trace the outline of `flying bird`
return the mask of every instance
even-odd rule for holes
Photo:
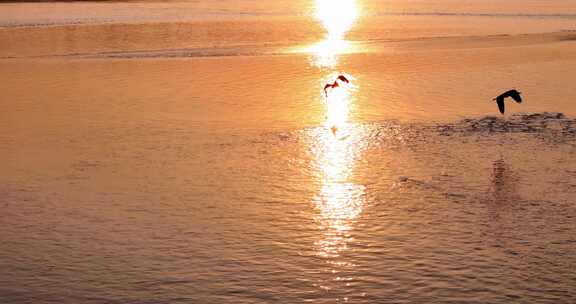
[[[510,97],[516,101],[518,103],[522,103],[522,99],[520,95],[522,93],[514,89],[505,92],[493,99],[497,102],[499,110],[503,115],[505,111],[504,99],[508,97]]]
[[[349,83],[349,81],[345,76],[341,75],[339,75],[335,81],[331,84],[326,84],[323,89],[326,97],[327,97],[327,89],[329,88],[333,89],[334,88],[339,87],[339,85],[338,80],[342,81],[346,83]]]

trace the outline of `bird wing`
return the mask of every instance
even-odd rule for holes
[[[504,98],[500,96],[499,95],[496,99],[496,103],[497,102],[500,113],[504,114],[505,108],[504,102]]]
[[[521,103],[522,101],[522,99],[520,95],[520,92],[516,91],[514,91],[509,94],[517,103]]]
[[[338,79],[347,83],[349,83],[349,80],[344,76],[343,75],[339,75],[337,79]]]
[[[324,90],[323,88],[326,98],[327,96],[327,89],[331,87],[331,85],[330,84],[326,84],[324,87]]]

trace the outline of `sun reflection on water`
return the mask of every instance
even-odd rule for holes
[[[315,205],[319,212],[318,220],[324,235],[317,243],[319,250],[318,255],[326,257],[338,257],[340,252],[346,249],[354,223],[363,210],[364,202],[364,186],[354,183],[352,176],[355,164],[362,150],[362,130],[352,124],[348,124],[337,131],[336,135],[332,134],[327,128],[320,128],[317,134],[317,145],[315,151],[319,181],[321,184],[321,188],[315,199]],[[338,136],[338,132],[343,133]]]
[[[350,246],[354,241],[354,229],[366,205],[365,187],[355,181],[354,173],[356,164],[366,146],[367,131],[359,125],[349,120],[350,113],[354,90],[344,87],[339,87],[331,91],[326,102],[326,119],[323,126],[312,129],[310,147],[313,152],[317,182],[320,186],[313,202],[317,211],[316,220],[318,227],[321,232],[315,242],[315,254],[326,262],[324,271],[327,275],[317,282],[316,286],[325,292],[334,293],[338,301],[347,302],[351,284],[355,279],[353,274],[358,262],[353,259],[354,251]],[[335,132],[330,129],[334,126],[338,127]]]
[[[355,0],[316,0],[316,18],[321,21],[327,32],[326,38],[311,48],[315,58],[313,64],[327,71],[327,75],[320,80],[319,89],[329,84],[328,88],[320,94],[325,106],[325,120],[322,127],[315,128],[310,135],[312,140],[310,144],[314,157],[317,180],[320,187],[314,199],[314,203],[317,210],[317,221],[321,234],[316,242],[316,252],[318,256],[325,258],[328,266],[326,270],[332,274],[330,281],[321,283],[320,287],[324,289],[337,288],[351,279],[345,275],[346,271],[355,266],[355,262],[343,256],[353,238],[354,225],[363,211],[365,204],[365,187],[354,181],[355,165],[365,146],[365,130],[351,120],[355,94],[358,88],[356,79],[351,75],[336,70],[339,55],[348,51],[351,44],[345,40],[345,36],[355,22],[358,15],[358,10]],[[337,79],[339,75],[344,75],[349,82]],[[335,80],[337,85],[333,85]]]

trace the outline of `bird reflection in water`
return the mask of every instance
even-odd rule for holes
[[[488,220],[486,228],[487,243],[492,247],[497,248],[507,253],[517,254],[514,243],[509,241],[512,239],[511,234],[514,230],[517,221],[516,214],[518,203],[521,199],[517,190],[517,186],[519,181],[517,176],[503,157],[492,162],[491,183],[491,194],[486,201]]]
[[[511,170],[502,157],[493,162],[491,178],[493,197],[494,203],[504,203],[514,199],[516,196],[516,185],[517,181],[515,176]]]

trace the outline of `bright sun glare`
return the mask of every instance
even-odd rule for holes
[[[328,34],[327,40],[343,40],[345,35],[355,22],[358,14],[358,10],[356,5],[355,0],[342,0],[338,1],[332,0],[316,0],[316,16],[322,23]]]
[[[316,0],[316,9],[315,16],[323,25],[326,30],[327,34],[325,39],[312,47],[311,50],[317,55],[317,63],[321,66],[326,66],[331,67],[336,65],[336,58],[338,54],[346,52],[349,48],[349,42],[345,40],[345,36],[355,22],[358,16],[358,8],[355,0]]]

